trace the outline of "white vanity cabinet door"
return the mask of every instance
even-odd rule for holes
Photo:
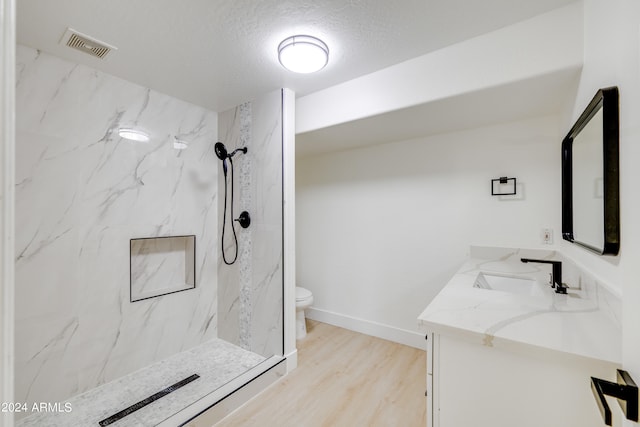
[[[590,376],[613,380],[617,364],[610,363],[514,343],[495,344],[487,337],[485,345],[443,335],[432,334],[433,338],[426,359],[432,363],[431,375],[427,365],[427,385],[431,381],[432,392],[428,395],[427,414],[427,427],[461,427],[465,426],[484,427],[602,427],[604,424],[590,389]],[[619,420],[621,416],[619,412],[614,414],[614,420]]]
[[[434,427],[433,416],[433,366],[434,337],[437,334],[431,333],[427,333],[426,336],[426,390],[425,394],[426,400],[426,427]]]

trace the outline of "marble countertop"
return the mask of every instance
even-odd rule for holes
[[[418,316],[418,323],[424,331],[464,337],[491,346],[498,342],[523,344],[615,363],[621,363],[620,300],[596,279],[558,252],[554,251],[472,247],[470,257],[423,312]],[[492,275],[536,280],[534,296],[473,287],[480,272]],[[521,263],[520,257],[563,261],[563,281],[570,286],[567,295],[557,294],[548,284],[551,266],[547,264]]]

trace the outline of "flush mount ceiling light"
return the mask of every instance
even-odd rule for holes
[[[120,128],[118,131],[118,135],[122,138],[133,141],[140,142],[147,142],[150,140],[150,136],[145,132],[138,130],[130,128]]]
[[[328,46],[321,39],[306,35],[295,35],[287,38],[280,43],[278,47],[278,58],[282,66],[291,71],[298,73],[312,73],[320,70],[327,65],[329,52]]]

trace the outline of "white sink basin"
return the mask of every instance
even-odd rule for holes
[[[522,295],[537,296],[541,296],[545,294],[539,283],[535,279],[490,274],[482,272],[478,274],[473,286],[480,289],[499,291]]]

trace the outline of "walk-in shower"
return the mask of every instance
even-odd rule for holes
[[[15,400],[27,404],[28,411],[15,414],[18,426],[178,426],[229,396],[234,395],[283,368],[283,291],[282,94],[278,91],[219,114],[28,47],[18,46],[16,62],[20,72],[16,87],[16,209]],[[150,137],[148,142],[135,142],[120,138],[118,128],[142,128]],[[232,250],[229,227],[249,219],[248,214],[235,218],[232,212],[251,212],[251,227],[237,227],[237,246]],[[43,402],[56,410],[34,412],[32,407]],[[187,142],[185,150],[174,149],[175,139]],[[227,201],[225,180],[234,194]],[[227,255],[222,250],[221,241],[226,242]]]
[[[223,142],[217,142],[214,147],[216,155],[222,162],[222,166],[224,178],[224,197],[223,218],[221,234],[221,249],[223,261],[226,265],[232,265],[237,261],[238,253],[238,241],[236,232],[234,222],[238,222],[242,228],[248,228],[250,225],[250,215],[248,211],[243,211],[238,218],[234,218],[234,173],[233,156],[238,153],[242,153],[246,154],[248,150],[247,147],[237,148],[229,154]],[[234,220],[230,223],[234,244],[234,256],[229,261],[226,256],[224,244],[225,238],[225,233],[227,226],[227,211],[230,210],[229,217]],[[228,173],[228,169],[230,169],[230,185],[227,180]],[[227,165],[227,159],[229,162],[230,168]],[[229,198],[229,185],[230,187],[230,201]]]

